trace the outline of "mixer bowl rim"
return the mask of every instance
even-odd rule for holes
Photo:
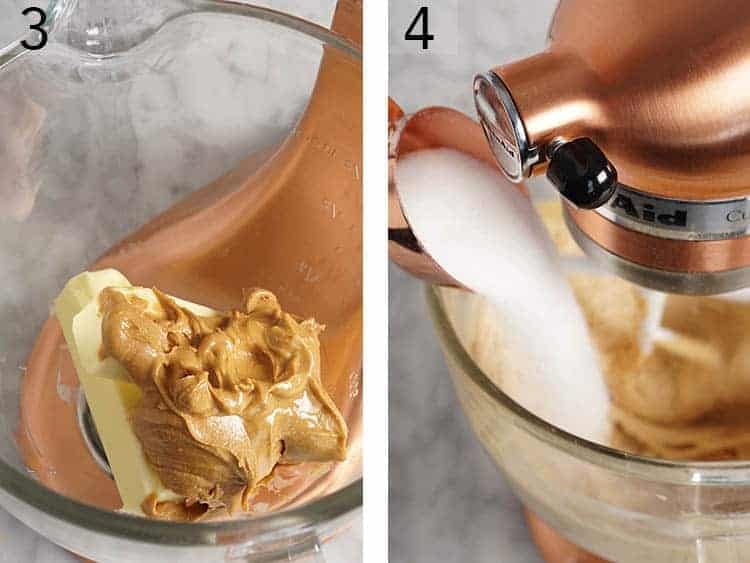
[[[169,522],[102,509],[76,501],[50,489],[19,469],[0,458],[0,489],[22,503],[43,511],[47,515],[107,536],[153,544],[179,546],[206,546],[250,541],[254,539],[262,542],[264,537],[278,538],[279,534],[288,530],[292,536],[336,520],[354,512],[362,506],[363,481],[361,476],[337,491],[306,503],[301,506],[257,516],[208,522]],[[211,0],[200,3],[203,12],[209,13],[213,7],[225,13],[244,16],[282,27],[310,38],[347,56],[361,69],[362,51],[358,46],[325,27],[285,12],[232,0]]]
[[[511,423],[552,448],[619,474],[677,485],[710,486],[750,486],[750,461],[721,461],[689,462],[673,461],[633,454],[584,439],[548,423],[520,405],[495,385],[488,375],[479,367],[459,339],[443,300],[442,291],[462,291],[424,283],[425,295],[430,315],[442,346],[444,354],[456,363],[460,368],[484,394],[500,407],[508,419],[499,423]]]

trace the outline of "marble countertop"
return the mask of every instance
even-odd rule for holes
[[[0,562],[49,563],[73,562],[78,561],[74,556],[50,542],[0,509]],[[335,0],[257,0],[252,3],[264,5],[280,10],[290,12],[323,25],[329,25],[335,4]],[[335,563],[348,563],[361,560],[362,540],[362,524],[360,515],[354,519],[351,529],[325,545],[324,550],[327,561]],[[0,41],[0,47],[13,38],[14,28],[10,24],[12,14],[7,10],[15,10],[14,5],[21,5],[21,1],[0,3],[0,25]],[[227,74],[223,79],[235,81],[226,84],[223,91],[230,92],[236,87],[236,79]],[[75,138],[76,134],[74,123],[70,121],[69,136],[71,146],[76,144]],[[184,149],[190,151],[190,141],[187,137],[181,140],[187,143],[185,147],[173,147],[175,154]],[[226,131],[224,136],[218,135],[216,144],[220,144],[227,139],[227,134],[231,139],[231,131]],[[215,66],[212,86],[219,91],[221,87],[215,72]],[[192,64],[201,65],[200,60],[196,60]],[[200,68],[192,68],[196,72],[200,73]],[[200,87],[201,83],[195,82],[195,87]],[[238,144],[230,139],[229,144]]]
[[[392,265],[390,275],[389,423],[390,427],[389,479],[390,483],[390,563],[452,562],[456,561],[526,563],[541,561],[523,522],[520,505],[472,433],[459,406],[427,312],[421,285]],[[436,37],[427,51],[420,51],[415,42],[412,49],[391,49],[389,94],[408,112],[430,105],[450,106],[474,116],[470,82],[475,73],[540,50],[544,46],[547,29],[557,1],[553,0],[463,0],[458,11],[456,1],[418,2],[390,0],[390,42],[400,41],[419,4],[429,6]]]

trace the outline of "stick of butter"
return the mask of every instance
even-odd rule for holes
[[[143,399],[139,387],[128,380],[125,368],[113,358],[99,358],[102,339],[101,325],[102,321],[98,297],[104,288],[116,288],[126,294],[134,294],[148,302],[153,307],[158,307],[158,302],[152,290],[135,287],[117,270],[109,269],[99,271],[82,273],[70,279],[54,303],[55,313],[59,321],[90,410],[123,503],[122,511],[142,515],[141,503],[151,494],[156,494],[158,500],[182,500],[180,496],[165,487],[145,457],[130,422],[129,413]],[[214,310],[175,298],[178,304],[202,316],[215,314]]]

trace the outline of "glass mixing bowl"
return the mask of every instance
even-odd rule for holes
[[[280,511],[232,520],[186,524],[151,520],[104,510],[53,491],[26,468],[17,440],[20,401],[28,357],[50,312],[51,303],[68,278],[85,269],[114,244],[185,197],[250,159],[253,169],[264,167],[290,138],[301,135],[311,148],[322,152],[316,175],[320,180],[336,167],[348,166],[359,179],[358,159],[343,160],[350,154],[359,155],[361,146],[335,147],[322,130],[301,128],[299,121],[311,99],[325,55],[336,59],[340,87],[361,83],[361,58],[358,47],[321,27],[284,13],[231,2],[119,2],[104,8],[95,2],[53,2],[49,7],[50,41],[43,49],[23,54],[16,47],[0,51],[0,131],[2,135],[0,194],[0,476],[0,503],[21,521],[63,547],[97,561],[164,561],[287,560],[321,553],[319,543],[343,530],[359,512],[362,500],[361,480],[359,366],[353,369],[343,392],[349,400],[350,454],[310,496]],[[298,265],[307,285],[272,289],[301,304],[316,284],[342,284],[341,268],[316,262],[314,256]],[[325,200],[307,214],[333,214],[331,225],[358,247],[362,213],[336,218],[337,201]],[[51,372],[48,377],[60,401],[76,404],[78,390]],[[327,331],[359,330],[349,319],[348,329],[329,321]],[[61,427],[75,423],[73,406],[64,420],[51,421]],[[361,205],[361,194],[354,193],[348,206]],[[343,340],[356,352],[358,336]]]
[[[750,462],[721,461],[684,463],[634,455],[579,438],[547,423],[515,402],[502,385],[502,375],[488,358],[479,359],[473,346],[480,328],[478,324],[485,301],[481,296],[456,289],[428,286],[425,290],[430,312],[462,407],[475,433],[514,490],[527,508],[572,542],[593,553],[612,561],[650,563],[673,561],[734,562],[750,560]]]

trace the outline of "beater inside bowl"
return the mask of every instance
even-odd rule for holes
[[[311,36],[299,31],[296,19],[274,13],[265,18],[191,17],[175,19],[126,57],[84,61],[54,41],[41,53],[17,59],[0,69],[0,93],[29,111],[0,113],[6,137],[25,140],[16,176],[5,175],[0,190],[14,206],[0,208],[0,252],[5,290],[0,301],[4,319],[0,332],[2,503],[19,518],[69,549],[103,561],[110,541],[127,542],[134,557],[158,549],[177,557],[178,546],[210,545],[223,557],[226,547],[251,541],[255,550],[272,550],[265,534],[289,537],[292,546],[301,527],[330,534],[361,501],[359,310],[358,260],[343,260],[360,252],[359,118],[361,70],[356,48],[318,27]],[[258,500],[256,513],[231,521],[196,523],[188,534],[179,524],[138,520],[118,513],[118,496],[84,403],[79,400],[77,379],[49,306],[68,278],[87,268],[102,267],[105,260],[116,262],[139,284],[160,287],[217,307],[228,307],[240,297],[243,284],[272,287],[294,312],[314,314],[330,326],[323,347],[324,381],[343,410],[352,431],[347,462],[315,469],[288,486],[295,491],[281,503],[286,511],[271,515],[274,499]],[[325,126],[326,117],[311,99],[323,63],[339,69],[327,99],[340,94],[347,102],[336,107],[343,114],[356,107],[353,120],[340,122],[353,138],[336,146],[334,159],[317,152],[321,134],[339,135]],[[283,199],[284,184],[273,180],[293,147],[311,148],[304,175],[296,175],[296,196]],[[281,235],[264,245],[252,238],[261,231],[284,233],[282,218],[294,221],[295,231],[305,242],[297,256],[284,251],[273,242],[293,243]],[[222,220],[247,240],[244,246],[192,228],[191,219],[215,228]],[[286,468],[280,473],[280,486],[300,476]],[[200,242],[207,244],[189,260],[183,250]],[[259,218],[247,232],[240,228],[253,217]],[[313,178],[320,173],[327,178],[322,188]]]

